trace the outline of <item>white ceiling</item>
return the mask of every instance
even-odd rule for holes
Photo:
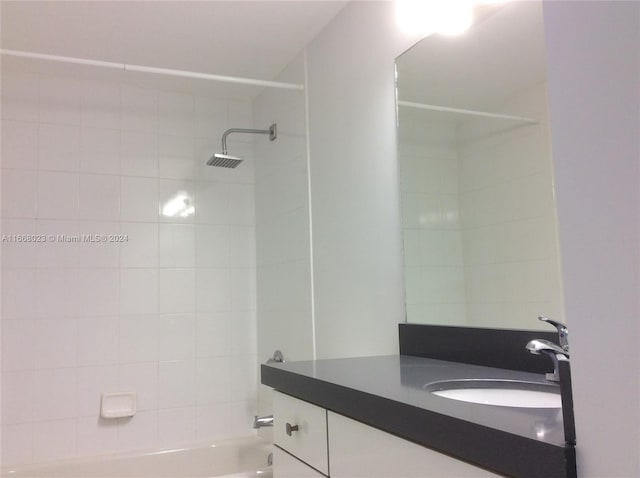
[[[273,79],[330,21],[345,5],[347,1],[188,1],[13,1],[1,0],[1,42],[2,48],[82,58],[262,79]]]

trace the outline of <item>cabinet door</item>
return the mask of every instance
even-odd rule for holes
[[[331,478],[495,478],[500,476],[407,441],[329,411],[328,415],[329,447]]]
[[[273,478],[324,478],[326,477],[276,446],[273,453]]]

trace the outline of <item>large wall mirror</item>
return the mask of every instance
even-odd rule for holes
[[[564,310],[557,231],[547,99],[542,2],[527,1],[507,3],[480,12],[481,16],[469,30],[458,36],[430,35],[397,58],[398,131],[404,242],[404,262],[407,321],[413,323],[521,329],[549,329],[536,318],[542,314],[564,322]]]

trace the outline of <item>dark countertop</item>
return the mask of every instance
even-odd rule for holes
[[[541,374],[502,369],[410,356],[400,355],[278,363],[262,365],[262,383],[280,391],[457,458],[506,476],[540,478],[573,476],[568,470],[575,467],[574,447],[565,443],[562,410],[503,407],[463,402],[436,396],[424,390],[426,384],[442,380],[483,378],[523,380],[548,384]]]

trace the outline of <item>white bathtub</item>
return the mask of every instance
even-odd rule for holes
[[[75,459],[40,465],[28,465],[2,469],[1,478],[7,478],[157,478],[208,478],[212,477],[237,478],[272,478],[272,473],[268,461],[272,446],[260,438],[252,437],[226,440],[199,447],[164,450],[133,454],[117,454]]]

